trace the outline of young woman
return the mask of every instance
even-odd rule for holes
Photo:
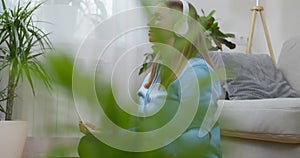
[[[208,53],[200,26],[197,22],[199,18],[195,8],[189,3],[183,0],[172,0],[159,5],[154,10],[153,18],[148,23],[149,29],[149,41],[154,44],[153,48],[155,53],[155,57],[152,66],[151,72],[147,76],[138,92],[140,99],[139,112],[142,117],[136,121],[135,126],[129,130],[140,132],[152,131],[162,127],[175,118],[180,117],[187,118],[191,116],[192,119],[175,125],[179,127],[186,127],[183,133],[178,136],[175,140],[158,149],[146,152],[128,152],[115,149],[107,146],[103,143],[88,135],[83,138],[79,145],[79,153],[81,157],[85,157],[94,150],[100,149],[94,157],[116,156],[125,157],[134,157],[183,158],[188,157],[211,158],[221,158],[220,137],[220,130],[214,114],[216,107],[216,102],[221,92],[219,83],[213,70],[213,66]],[[182,108],[192,109],[188,113],[177,113]],[[83,133],[89,133],[83,124],[79,124]]]

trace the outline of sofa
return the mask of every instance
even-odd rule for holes
[[[225,98],[218,100],[218,105],[221,110],[219,118],[219,122],[221,129],[221,143],[223,154],[223,158],[300,158],[300,98],[294,96],[292,97],[278,97],[274,98],[270,97],[266,98],[239,99],[227,100]],[[276,67],[281,72],[288,83],[296,93],[300,94],[300,37],[297,37],[290,39],[284,43]],[[231,53],[232,57],[239,53]],[[221,59],[223,52],[219,52]],[[224,62],[225,68],[227,63]],[[287,94],[287,92],[283,92],[283,94]],[[215,63],[217,61],[213,59]]]

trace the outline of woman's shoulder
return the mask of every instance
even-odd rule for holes
[[[202,58],[196,57],[198,58],[193,58],[189,59],[182,73],[182,76],[186,76],[187,74],[194,73],[198,76],[203,76],[208,73],[213,72],[213,70],[206,61]]]
[[[193,68],[198,67],[198,68],[200,67],[204,69],[208,69],[210,67],[208,63],[202,58],[198,57],[194,57],[196,58],[192,58],[188,60],[188,63],[192,69]]]

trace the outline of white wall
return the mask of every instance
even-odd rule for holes
[[[231,32],[236,34],[236,39],[232,40],[238,44],[238,48],[232,51],[246,50],[246,42],[250,29],[252,14],[250,10],[255,4],[255,0],[208,0],[189,0],[194,4],[198,10],[198,13],[201,14],[200,9],[203,8],[207,13],[214,8],[217,11],[216,16],[221,26],[221,30],[225,32]],[[283,42],[289,38],[300,34],[298,30],[300,27],[300,20],[297,19],[300,15],[300,0],[261,0],[261,3],[264,7],[264,13],[269,31],[275,55],[277,58],[280,52]],[[257,53],[268,53],[268,49],[265,38],[262,26],[259,15],[257,18],[253,42],[252,52]]]

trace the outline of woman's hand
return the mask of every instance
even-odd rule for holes
[[[89,129],[93,130],[91,131],[96,131],[96,127],[92,124],[88,123],[84,123],[81,121],[79,121],[79,126],[80,132],[82,132],[84,134],[90,134],[91,132]]]

